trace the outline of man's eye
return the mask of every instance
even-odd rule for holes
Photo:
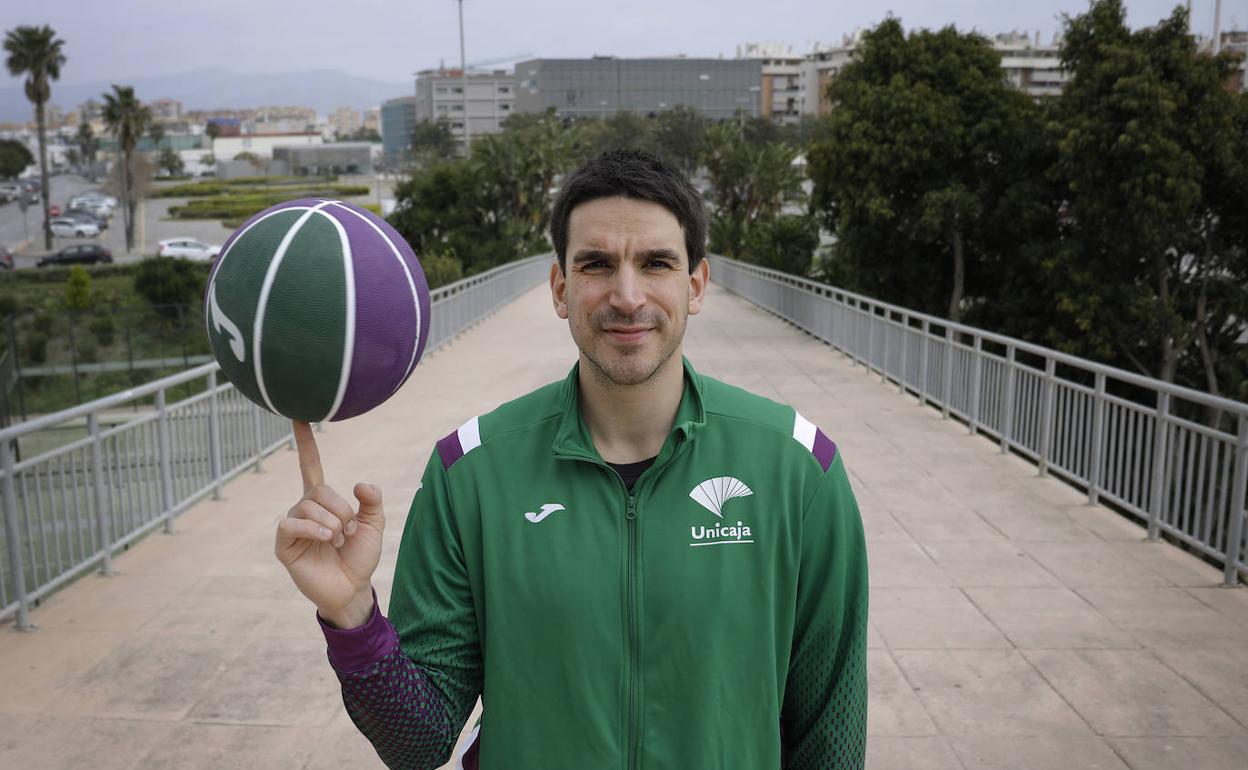
[[[650,266],[656,266],[663,268],[670,268],[671,266],[669,263],[663,260],[651,260],[649,263]]]

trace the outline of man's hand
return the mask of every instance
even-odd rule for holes
[[[358,512],[325,483],[318,450],[311,428],[307,422],[292,421],[303,482],[303,496],[278,524],[275,546],[276,557],[287,569],[299,590],[316,605],[323,619],[340,628],[355,628],[367,622],[372,608],[371,577],[380,560],[384,519],[381,490],[372,484],[355,484],[354,495],[359,502]]]

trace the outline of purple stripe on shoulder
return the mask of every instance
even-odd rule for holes
[[[436,446],[444,467],[444,469],[450,469],[455,462],[462,457],[464,453],[458,435],[458,430],[451,433],[437,442]]]
[[[835,443],[830,440],[821,430],[817,428],[816,433],[811,451],[826,473],[835,458],[837,450]]]

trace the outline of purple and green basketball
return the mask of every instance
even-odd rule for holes
[[[275,413],[303,421],[332,421],[357,416],[383,403],[407,380],[423,353],[430,323],[430,296],[424,272],[412,248],[385,220],[366,210],[337,200],[299,199],[276,205],[250,218],[225,242],[208,280],[205,303],[207,327],[213,353],[227,379],[253,402]]]

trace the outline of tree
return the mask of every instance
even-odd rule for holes
[[[1244,345],[1236,341],[1248,330],[1248,231],[1245,226],[1245,194],[1248,190],[1248,127],[1242,95],[1232,95],[1225,86],[1237,63],[1230,55],[1212,57],[1199,51],[1182,7],[1149,29],[1130,31],[1121,0],[1096,0],[1085,14],[1066,18],[1062,59],[1070,77],[1059,103],[1059,133],[1054,171],[1068,199],[1069,233],[1053,267],[1064,276],[1057,299],[1058,310],[1083,333],[1082,352],[1115,361],[1148,375],[1218,393],[1229,386],[1236,391],[1246,379]]]
[[[981,237],[992,203],[990,192],[1000,189],[1003,163],[1017,137],[1035,122],[1035,104],[1005,81],[998,55],[984,38],[948,27],[939,31],[922,30],[906,35],[898,19],[890,17],[865,35],[857,56],[829,86],[833,107],[826,135],[811,148],[808,159],[816,206],[826,227],[838,237],[834,258],[844,262],[858,289],[929,312],[944,312],[954,321],[961,319],[967,295],[975,296],[984,286],[983,264],[991,252]]]
[[[103,119],[117,139],[122,154],[121,169],[121,187],[127,251],[132,251],[134,246],[134,212],[135,204],[132,162],[138,139],[142,136],[151,120],[150,110],[139,102],[132,87],[113,85],[114,93],[103,95],[104,105],[102,113]]]
[[[214,140],[220,136],[220,127],[218,123],[214,122],[208,122],[205,127],[205,134],[209,137],[210,141]]]
[[[84,162],[90,166],[95,166],[98,147],[98,141],[90,124],[86,122],[82,122],[79,126],[76,137],[76,141]]]
[[[185,166],[179,154],[170,147],[165,147],[160,151],[157,166],[166,171],[169,176],[179,176],[185,172]]]
[[[34,158],[23,143],[11,139],[0,139],[0,178],[12,178],[18,176],[21,172],[34,163]]]
[[[779,215],[786,204],[802,202],[802,173],[794,163],[799,150],[784,143],[756,145],[747,140],[744,125],[728,121],[711,126],[706,133],[705,163],[711,187],[712,210],[708,226],[711,250],[716,253],[754,261],[749,252],[751,230],[757,227],[768,228]]]
[[[704,149],[706,126],[706,119],[697,109],[683,105],[679,105],[671,109],[660,112],[655,121],[654,132],[654,146],[658,154],[664,157],[690,177],[701,164]]]
[[[435,122],[431,121],[421,121],[416,124],[412,133],[411,150],[415,162],[423,168],[440,161],[445,161],[455,156],[458,144],[451,132],[448,123],[440,120]]]
[[[60,69],[67,61],[62,51],[64,41],[58,38],[52,28],[46,25],[41,27],[20,26],[6,33],[4,48],[8,55],[6,63],[10,74],[16,77],[26,75],[25,92],[28,99],[34,104],[39,148],[39,161],[41,177],[41,193],[44,215],[44,226],[45,248],[50,250],[52,246],[52,235],[50,227],[50,194],[47,164],[45,106],[50,97],[50,81],[59,79]]]
[[[655,151],[655,122],[629,111],[620,111],[602,121],[585,120],[580,123],[579,129],[582,133],[587,158],[596,156],[604,152],[620,149],[636,149],[651,152]]]

